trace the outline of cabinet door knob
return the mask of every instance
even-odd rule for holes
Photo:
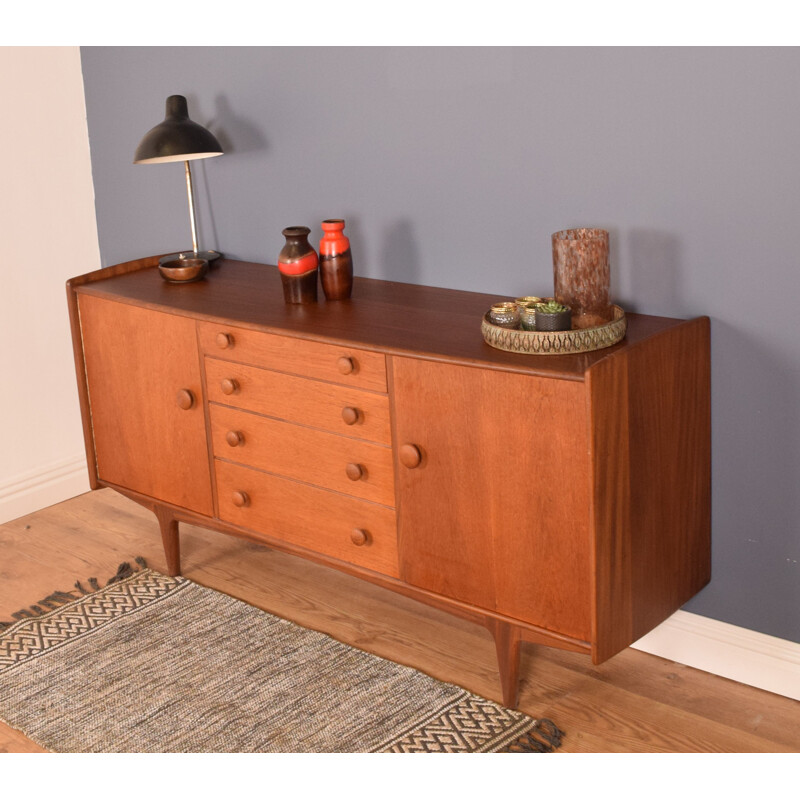
[[[353,481],[357,481],[361,479],[364,475],[364,471],[363,467],[359,464],[355,463],[348,463],[346,467],[346,474],[349,479]]]
[[[225,349],[229,348],[233,346],[234,342],[233,336],[227,333],[221,332],[216,335],[216,339],[215,339],[217,346],[221,349]]]
[[[249,496],[246,492],[242,491],[234,491],[231,497],[233,504],[238,507],[244,507],[249,506],[250,502]]]
[[[225,439],[227,443],[231,447],[235,447],[244,444],[244,438],[243,434],[239,431],[230,430],[226,434]]]
[[[422,458],[422,454],[419,448],[413,444],[403,444],[399,450],[399,458],[401,463],[406,467],[410,469],[416,468],[421,464]]]
[[[359,410],[353,407],[344,407],[342,410],[342,417],[346,425],[353,425],[357,423],[360,415]]]
[[[369,541],[369,536],[368,532],[362,529],[355,528],[352,532],[350,537],[353,544],[357,546],[362,546],[366,545]]]
[[[220,384],[221,390],[225,395],[230,395],[238,391],[239,387],[238,382],[234,379],[223,379]]]
[[[353,359],[349,357],[343,356],[337,360],[337,367],[340,372],[345,375],[353,373],[355,369],[355,363]]]
[[[177,405],[184,410],[188,410],[192,408],[194,404],[194,396],[190,389],[180,389],[177,394]]]

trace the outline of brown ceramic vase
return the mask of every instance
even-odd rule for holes
[[[320,265],[320,277],[324,294],[327,300],[340,300],[349,298],[352,292],[353,282],[353,266],[349,239],[344,234],[345,221],[341,219],[329,219],[322,222],[321,226],[324,233],[319,245]]]
[[[290,226],[281,231],[286,241],[278,257],[278,266],[282,280],[285,303],[290,304],[309,304],[317,301],[318,257],[316,252],[307,240],[311,230],[304,226]]]

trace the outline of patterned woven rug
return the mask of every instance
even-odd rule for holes
[[[125,563],[103,589],[93,578],[91,593],[78,582],[74,591],[55,593],[0,629],[0,719],[52,752],[229,752],[318,753],[357,752],[550,752],[559,747],[562,733],[550,720],[537,720],[405,667],[350,647],[183,578],[170,578],[151,570],[139,559],[139,570]]]

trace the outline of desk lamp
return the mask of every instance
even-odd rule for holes
[[[135,152],[134,164],[166,163],[180,161],[184,161],[191,229],[193,250],[167,256],[161,259],[161,264],[178,258],[204,259],[209,262],[219,257],[220,253],[213,251],[199,251],[190,161],[222,155],[223,151],[216,137],[210,131],[189,119],[186,98],[180,95],[172,95],[166,99],[166,115],[164,121],[154,127],[143,137]]]

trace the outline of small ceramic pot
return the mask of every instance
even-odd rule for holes
[[[559,331],[570,330],[572,326],[572,312],[569,308],[565,311],[557,312],[544,312],[537,307],[535,313],[535,330],[540,331]]]
[[[502,327],[514,329],[518,327],[520,316],[518,306],[512,302],[503,302],[501,303],[493,304],[489,312],[489,319],[495,325]]]

